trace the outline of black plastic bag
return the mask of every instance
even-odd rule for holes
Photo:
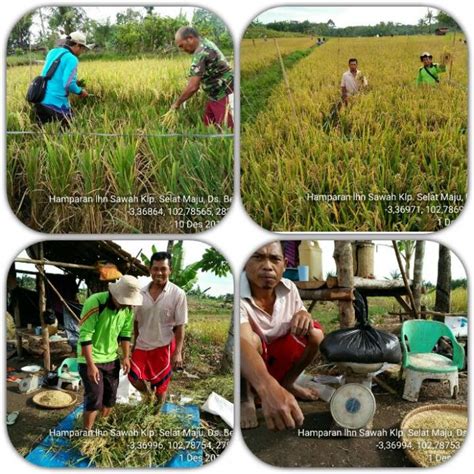
[[[58,375],[56,371],[49,371],[46,375],[43,380],[43,386],[50,387],[56,387],[59,379]]]
[[[402,357],[400,344],[398,337],[392,334],[373,328],[368,321],[368,311],[366,299],[360,293],[356,291],[356,298],[354,302],[354,306],[357,322],[356,327],[337,330],[326,335],[320,346],[321,354],[330,362],[375,363],[380,363],[384,362],[393,363],[399,363]]]

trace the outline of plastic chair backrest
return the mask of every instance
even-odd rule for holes
[[[419,320],[410,320],[403,323],[401,334],[402,340],[408,344],[408,351],[414,353],[427,353],[432,352],[434,347],[440,338],[444,336],[450,339],[453,344],[457,342],[452,332],[448,326],[443,323],[437,321]]]
[[[77,358],[65,358],[58,369],[58,376],[61,376],[63,372],[63,367],[67,365],[69,373],[70,372],[78,372],[79,370],[78,365]]]

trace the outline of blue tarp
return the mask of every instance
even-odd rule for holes
[[[62,468],[67,467],[94,467],[86,457],[85,459],[78,450],[71,448],[69,438],[48,435],[27,455],[25,459],[34,464],[43,467],[58,467]],[[194,441],[192,444],[196,449],[180,450],[164,467],[182,468],[197,467],[202,465],[203,456],[201,439],[197,438],[190,438]],[[165,403],[162,409],[163,413],[169,413],[173,412],[190,416],[190,424],[184,428],[194,428],[198,429],[200,425],[200,419],[199,408],[195,405],[191,405],[181,406],[169,403]],[[69,431],[74,429],[76,419],[81,415],[83,408],[81,404],[56,425],[50,432]],[[54,445],[55,449],[49,449]],[[65,449],[57,449],[60,446]],[[126,466],[115,466],[118,467],[128,467]]]

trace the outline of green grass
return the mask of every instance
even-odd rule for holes
[[[26,65],[34,64],[38,61],[44,61],[46,55],[42,52],[33,52],[31,53],[27,53],[19,55],[11,55],[6,58],[7,67],[10,67]]]
[[[375,326],[382,325],[388,313],[397,311],[401,308],[394,298],[390,297],[368,297],[369,313],[369,320],[371,324]],[[325,333],[331,332],[340,328],[339,323],[339,310],[337,302],[321,302],[316,304],[316,305],[312,312],[313,318],[319,321],[322,325]]]
[[[369,313],[369,321],[374,326],[383,326],[388,316],[388,313],[396,313],[400,311],[405,312],[393,297],[368,297]],[[339,323],[339,311],[337,302],[321,302],[316,304],[312,312],[312,316],[322,324],[325,333],[331,332],[340,328]],[[462,313],[467,314],[468,296],[466,288],[457,288],[451,292],[451,312]],[[435,300],[435,290],[422,296],[422,305],[426,306],[428,310],[434,310]]]
[[[204,298],[198,298],[192,296],[188,298],[188,308],[189,314],[188,323],[186,327],[185,346],[185,365],[188,372],[203,374],[207,378],[210,374],[217,375],[221,375],[221,362],[232,316],[232,305],[228,303],[223,303],[219,300],[212,300]]]
[[[242,73],[241,94],[241,100],[246,104],[242,109],[241,118],[242,124],[254,120],[260,111],[264,109],[271,95],[273,88],[283,80],[283,72],[281,66],[280,61],[276,60],[263,70],[256,73],[246,75]],[[308,48],[304,50],[298,50],[288,54],[283,57],[283,62],[286,69],[290,69],[303,58],[310,54],[314,48]]]

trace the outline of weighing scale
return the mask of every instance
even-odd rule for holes
[[[376,409],[376,401],[371,389],[373,376],[383,365],[383,363],[368,364],[344,362],[340,362],[336,364],[345,374],[345,384],[338,388],[330,399],[330,409],[332,417],[338,426],[350,429],[371,428],[372,422]]]

